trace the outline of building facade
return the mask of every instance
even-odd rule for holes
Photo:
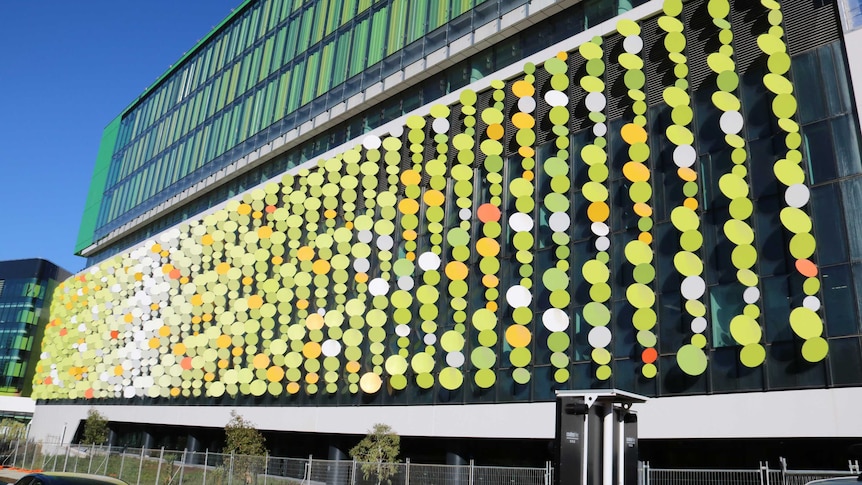
[[[32,416],[34,406],[31,399],[32,383],[41,343],[42,332],[48,323],[50,303],[57,284],[71,276],[69,272],[48,261],[40,259],[0,261],[0,413],[4,417],[27,418]]]
[[[47,438],[60,420],[97,405],[120,433],[144,422],[197,430],[222,427],[231,408],[248,414],[263,430],[327,435],[360,434],[382,420],[407,437],[457,440],[464,456],[483,438],[545,441],[553,436],[555,390],[617,388],[655,398],[640,408],[644,443],[684,443],[709,453],[764,439],[764,450],[834,450],[862,436],[862,419],[854,409],[862,394],[861,300],[862,261],[862,167],[854,81],[859,82],[857,8],[842,0],[730,1],[725,0],[581,1],[295,1],[246,1],[105,129],[77,247],[93,266],[58,285],[33,383],[39,403],[33,433]]]

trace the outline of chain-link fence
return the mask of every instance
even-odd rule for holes
[[[758,469],[719,470],[715,469],[667,469],[651,468],[648,463],[643,464],[641,477],[640,481],[642,485],[686,485],[709,484],[734,485],[804,485],[813,480],[838,477],[851,477],[859,474],[860,470],[858,461],[848,463],[848,470],[788,470],[786,459],[780,458],[780,469],[770,468],[767,462],[761,462]]]
[[[31,442],[20,441],[10,443],[0,455],[1,465],[29,470],[81,472],[105,475],[119,478],[133,485],[391,485],[549,485],[554,481],[550,463],[543,468],[492,467],[468,465],[457,466],[404,463],[368,463],[340,460],[341,461],[244,455],[120,447],[69,445],[53,445]]]

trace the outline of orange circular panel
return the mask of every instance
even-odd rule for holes
[[[92,399],[94,396],[94,390],[91,388],[90,388],[86,390],[84,394],[84,397],[88,399]]]
[[[535,127],[535,120],[533,116],[528,113],[518,112],[512,115],[512,122],[515,127],[521,129],[529,129]]]
[[[515,96],[522,97],[531,96],[535,93],[535,89],[532,84],[522,80],[521,80],[514,83],[512,87],[512,91]]]
[[[173,265],[169,263],[162,266],[162,270],[163,274],[168,274],[172,272],[175,269]]]
[[[525,347],[531,342],[531,335],[529,330],[524,326],[515,324],[517,325],[511,325],[506,331],[506,341],[514,347]]]
[[[522,178],[528,181],[532,181],[534,178],[534,174],[533,172],[529,170],[525,170],[522,174]]]
[[[640,126],[633,123],[628,123],[621,128],[620,134],[624,141],[630,145],[638,143],[645,143],[647,140],[647,134],[643,127]]]
[[[649,217],[652,215],[652,211],[651,207],[647,204],[640,202],[634,204],[633,209],[636,214],[642,217]]]
[[[467,266],[463,262],[457,261],[452,261],[447,264],[445,270],[447,277],[451,280],[465,280],[467,276],[469,271]]]
[[[273,231],[271,227],[267,226],[263,226],[258,229],[258,237],[262,239],[264,239],[268,238],[272,235]]]
[[[297,308],[302,310],[308,308],[309,303],[308,300],[304,299],[299,299],[301,300],[297,300],[296,305]]]
[[[278,366],[271,366],[267,371],[267,379],[272,382],[278,382],[282,380],[284,376],[284,371],[282,367]]]
[[[415,261],[416,256],[414,252],[408,252],[406,255],[406,259],[410,261]]]
[[[650,244],[653,240],[653,238],[651,234],[647,232],[643,232],[638,235],[638,240],[646,244]]]
[[[487,301],[485,308],[488,310],[492,312],[496,312],[498,308],[498,306],[496,302],[492,301],[488,302]]]
[[[254,309],[260,308],[263,304],[264,303],[263,298],[259,295],[252,295],[248,298],[247,303],[248,307]]]
[[[115,330],[112,330],[110,333],[111,338],[113,339],[117,339],[119,336],[119,331]]]
[[[161,346],[160,339],[155,337],[150,339],[148,344],[150,349],[156,349],[160,347]]]
[[[807,277],[815,277],[818,273],[818,269],[816,265],[811,261],[807,259],[800,259],[796,261],[795,265],[800,274]]]
[[[299,384],[295,382],[289,382],[285,389],[289,394],[295,394],[299,392],[300,388]]]
[[[207,372],[204,376],[204,381],[209,382],[211,382],[215,380],[215,374],[211,372]]]
[[[209,234],[204,234],[201,239],[201,243],[204,245],[209,245],[213,244],[214,240],[213,236]]]
[[[182,359],[181,358],[180,364],[181,368],[185,370],[191,370],[192,368],[192,358],[188,356]]]
[[[313,359],[318,357],[321,353],[321,347],[319,343],[315,342],[308,342],[303,346],[302,353],[306,358]]]
[[[181,342],[174,344],[173,353],[176,355],[181,355],[185,353],[187,349],[185,344]]]
[[[259,219],[263,217],[263,213],[260,211],[256,211],[252,213],[252,218],[257,219]]]
[[[244,285],[248,286],[251,285],[254,281],[253,277],[247,276],[242,279],[243,286]]]
[[[283,258],[280,256],[273,256],[271,259],[272,264],[277,265],[279,265],[283,263]]]
[[[213,316],[211,313],[207,313],[203,314],[201,319],[205,322],[209,322],[212,320]]]
[[[366,283],[368,280],[368,275],[365,273],[357,273],[354,278],[356,282],[362,283]]]
[[[419,204],[417,200],[411,199],[402,199],[399,203],[399,209],[401,213],[406,214],[416,214],[419,210]]]
[[[252,361],[252,363],[255,369],[264,369],[268,367],[270,363],[270,358],[266,355],[261,353],[255,355]]]
[[[159,309],[159,304],[157,303],[153,303],[150,305],[150,309],[153,311],[155,311]]]
[[[322,328],[324,324],[324,320],[323,316],[317,313],[311,313],[306,319],[306,327],[311,330],[318,330]]]
[[[122,366],[120,365],[118,365],[114,367],[114,373],[116,376],[120,376],[123,375],[124,370]]]
[[[485,237],[480,239],[476,243],[476,249],[479,254],[483,256],[496,256],[500,251],[500,247],[499,243],[495,240],[490,238]]]
[[[623,175],[629,180],[633,182],[644,182],[650,179],[650,172],[647,166],[643,163],[630,161],[623,165]]]
[[[493,275],[487,275],[483,276],[482,281],[483,285],[488,288],[496,288],[499,284],[499,278]]]
[[[190,302],[192,305],[196,306],[200,306],[203,304],[202,295],[198,294],[196,294],[191,297]]]
[[[682,167],[677,170],[679,177],[683,180],[690,182],[697,180],[697,172],[688,167]]]
[[[483,203],[477,210],[477,215],[480,221],[484,223],[493,222],[499,221],[501,216],[501,212],[499,208],[492,204],[488,203]]]
[[[179,396],[181,392],[180,388],[173,387],[175,388],[171,388],[170,393],[171,397],[177,397]]]
[[[327,209],[324,213],[324,217],[328,219],[333,219],[337,216],[337,212],[335,210],[331,209]]]
[[[403,232],[403,236],[405,240],[412,241],[416,240],[418,236],[418,234],[413,230],[407,230]]]
[[[349,221],[345,222],[345,228],[353,230],[354,225],[352,221]]]
[[[535,154],[535,152],[533,148],[528,146],[521,146],[518,150],[519,155],[526,158],[532,158]]]
[[[181,271],[178,269],[175,269],[171,270],[168,276],[172,279],[177,279],[181,278]]]
[[[364,374],[360,379],[359,385],[363,392],[370,394],[376,393],[380,389],[382,384],[382,380],[379,375],[370,372]]]
[[[277,210],[276,206],[272,205],[267,205],[265,208],[265,212],[270,214],[275,212]]]
[[[692,210],[696,210],[698,206],[698,203],[696,199],[692,198],[686,198],[684,202],[683,203],[684,207],[685,207]]]
[[[500,124],[495,123],[488,126],[487,130],[487,134],[490,139],[497,140],[501,139],[504,135],[504,127]]]
[[[219,348],[226,348],[230,346],[232,340],[230,336],[224,334],[219,336],[216,340],[216,346]]]
[[[226,369],[230,364],[228,360],[226,359],[220,359],[217,364],[218,368],[222,369]]]
[[[199,324],[201,321],[201,317],[197,315],[193,316],[191,321],[195,324]]]
[[[180,275],[178,274],[179,280],[181,284],[186,284],[190,281],[188,277],[186,276],[179,277]],[[179,270],[175,270],[178,272],[176,273],[179,273]]]
[[[308,246],[301,246],[297,251],[297,258],[301,261],[309,261],[313,259],[315,254],[313,249]]]
[[[642,353],[642,359],[644,363],[652,363],[656,361],[657,357],[657,351],[653,348],[646,348]]]
[[[246,204],[241,204],[237,207],[236,212],[242,215],[247,215],[251,213],[252,212],[252,208],[250,205]]]
[[[567,53],[563,51],[556,53],[556,58],[562,60],[562,61],[566,61],[567,59]]]
[[[350,373],[358,373],[361,368],[360,364],[358,362],[354,361],[350,361],[345,365],[345,369]]]
[[[171,332],[170,327],[166,325],[164,325],[159,328],[159,335],[163,337],[167,337],[170,336]]]
[[[306,373],[305,379],[308,384],[316,384],[319,380],[319,376],[317,373],[311,372],[307,374]]]
[[[414,185],[418,185],[421,181],[421,174],[414,170],[405,170],[401,175],[401,181],[405,186]]]
[[[602,222],[608,219],[609,213],[609,208],[606,203],[601,201],[597,201],[590,204],[587,210],[587,214],[590,221],[595,222]]]
[[[231,350],[231,353],[234,357],[238,357],[242,355],[244,352],[242,347],[235,347]]]
[[[222,262],[217,265],[215,269],[216,269],[217,274],[221,275],[225,275],[230,270],[231,266],[230,264],[226,262]]]
[[[313,272],[318,275],[322,275],[327,274],[330,270],[331,266],[329,262],[323,259],[319,259],[314,262],[312,268]]]
[[[154,253],[158,253],[162,251],[162,249],[161,245],[157,243],[158,244],[154,244],[151,248],[151,251]]]
[[[445,201],[445,197],[443,193],[437,190],[427,190],[424,195],[424,201],[430,206],[442,206]]]

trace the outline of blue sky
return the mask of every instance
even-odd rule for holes
[[[0,1],[0,260],[38,257],[47,259],[73,272],[83,269],[86,260],[72,255],[103,128],[200,39],[242,2],[238,0],[156,0],[134,1],[100,0],[43,0],[21,1]]]

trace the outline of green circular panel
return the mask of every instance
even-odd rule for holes
[[[667,32],[683,32],[683,26],[682,22],[675,18],[670,16],[661,16],[658,20],[658,24],[661,29]]]
[[[722,176],[719,180],[719,187],[723,194],[729,198],[734,199],[740,197],[746,197],[749,192],[749,188],[747,182],[743,179],[731,173],[729,173]]]
[[[496,380],[496,375],[493,370],[485,368],[487,369],[481,369],[475,373],[474,378],[476,385],[480,387],[485,389],[489,388],[493,386]]]
[[[637,70],[643,69],[644,63],[642,59],[638,56],[630,53],[624,52],[619,55],[618,60],[619,64],[626,69]]]
[[[588,92],[604,92],[605,86],[604,82],[600,79],[596,77],[592,76],[583,76],[580,80],[580,84],[583,89]]]
[[[703,244],[703,235],[699,231],[695,230],[684,231],[680,236],[680,246],[684,251],[694,252],[701,248]]]
[[[604,326],[608,324],[611,316],[610,311],[604,304],[596,302],[590,302],[585,305],[583,309],[583,315],[585,320],[592,326]]]
[[[544,285],[547,289],[552,291],[566,289],[569,283],[569,279],[565,271],[555,268],[550,268],[543,273],[542,280]]]
[[[777,36],[766,33],[758,36],[757,43],[761,50],[765,53],[770,55],[778,53],[782,53],[786,51],[786,46],[781,38]]]
[[[603,381],[609,379],[612,373],[612,371],[610,367],[606,365],[603,365],[596,369],[596,378]]]
[[[772,73],[782,75],[789,71],[791,60],[789,55],[785,52],[777,52],[769,56],[767,63],[768,70]]]
[[[585,262],[582,268],[582,273],[585,280],[592,284],[600,283],[604,283],[608,281],[610,274],[607,265],[600,261],[596,260],[590,260]]]
[[[726,55],[716,52],[714,52],[707,57],[707,62],[710,68],[716,73],[721,73],[725,71],[732,71],[735,69],[735,65],[732,59]]]
[[[723,111],[739,111],[740,107],[740,102],[738,98],[731,93],[721,91],[717,91],[712,94],[712,102],[717,108]]]
[[[765,86],[771,91],[776,94],[791,94],[793,90],[793,85],[788,79],[781,75],[773,73],[769,73],[764,76],[763,81]]]
[[[772,106],[773,112],[778,118],[792,118],[796,112],[797,106],[796,98],[790,94],[777,94],[773,100]]]
[[[545,70],[551,74],[562,74],[566,72],[567,68],[566,62],[562,60],[555,57],[546,60],[544,66]]]
[[[735,219],[743,220],[749,218],[753,211],[753,203],[746,197],[739,197],[732,200],[729,207],[729,214]]]
[[[685,48],[686,44],[686,39],[682,32],[670,32],[665,35],[664,44],[665,48],[671,53],[678,53],[682,52]],[[675,60],[672,58],[675,56],[671,56],[671,60]]]
[[[655,334],[648,330],[642,330],[637,333],[636,339],[638,343],[642,346],[647,348],[655,346],[657,342],[657,338]]]
[[[596,145],[585,145],[581,150],[580,154],[584,162],[588,165],[604,164],[607,160],[607,155],[603,149]]]
[[[625,249],[625,254],[628,261],[634,265],[638,265],[644,263],[650,263],[653,258],[653,252],[649,245],[639,240],[633,240],[626,244]]]
[[[823,332],[823,324],[818,314],[807,308],[803,307],[799,307],[791,311],[789,318],[791,327],[796,334],[801,338],[806,340],[821,336]]]
[[[757,257],[756,249],[750,245],[739,245],[732,252],[731,259],[734,266],[738,269],[747,269],[752,267],[756,263]]]
[[[449,390],[454,390],[459,388],[463,383],[463,373],[457,368],[448,367],[440,371],[439,380],[441,386]]]
[[[651,185],[647,182],[636,182],[631,185],[629,189],[629,193],[630,197],[633,202],[640,202],[645,203],[650,200],[652,193],[652,189]]]
[[[684,206],[680,206],[673,209],[671,213],[671,222],[678,230],[683,232],[695,230],[699,227],[700,220],[696,212]]]
[[[518,368],[513,371],[512,376],[514,381],[519,384],[527,384],[530,380],[531,376],[528,370],[523,368]]]
[[[693,110],[689,106],[685,105],[681,105],[674,108],[671,113],[671,117],[674,124],[681,125],[687,125],[691,123],[693,119]]]
[[[552,212],[565,212],[568,210],[570,202],[569,198],[565,195],[561,193],[551,193],[546,195],[544,199],[544,204],[546,208]],[[563,179],[567,182],[569,180]]]
[[[805,360],[809,362],[818,362],[823,360],[828,353],[828,344],[826,340],[820,337],[815,337],[804,342],[802,349],[802,355]]]
[[[750,245],[754,240],[754,231],[748,224],[740,220],[731,219],[725,222],[724,227],[724,232],[730,241],[737,245]]]
[[[596,348],[591,351],[591,356],[592,360],[598,364],[603,365],[608,364],[611,359],[611,355],[609,351],[604,348]]]
[[[433,370],[434,366],[434,358],[430,354],[423,352],[415,354],[411,360],[411,366],[415,372],[421,374],[425,373],[429,373]]]
[[[687,374],[693,376],[698,376],[703,374],[707,367],[707,357],[703,350],[691,344],[688,344],[681,347],[677,354],[677,362],[681,370]]]
[[[720,73],[717,77],[716,81],[718,88],[724,91],[734,91],[738,87],[739,81],[739,76],[733,71],[729,70]]]
[[[643,284],[647,284],[653,281],[655,277],[655,270],[652,265],[648,264],[638,264],[633,271],[633,276],[636,282]]]
[[[604,56],[603,50],[600,45],[593,42],[587,42],[580,45],[578,49],[580,54],[586,59],[600,59]]]
[[[570,339],[568,335],[564,332],[553,332],[548,336],[547,343],[549,350],[556,352],[563,352],[569,347],[570,343]]]
[[[745,315],[738,315],[731,320],[729,328],[731,335],[735,341],[742,345],[754,344],[760,341],[762,334],[762,330],[755,320]]]
[[[672,125],[666,129],[666,134],[669,140],[674,144],[678,146],[683,145],[690,145],[693,143],[694,139],[692,132],[684,126]]]
[[[596,302],[605,302],[609,300],[611,295],[611,289],[609,285],[605,283],[597,283],[592,286],[589,293],[592,300]]]
[[[800,209],[792,207],[784,207],[780,213],[780,218],[786,229],[796,234],[803,233],[809,233],[812,229],[812,223],[810,217],[805,212]]]
[[[626,290],[626,297],[630,304],[636,308],[647,308],[652,307],[655,302],[655,295],[650,287],[640,283],[636,283],[629,286]]]
[[[510,361],[514,367],[524,367],[530,364],[532,357],[530,350],[526,347],[518,347],[511,350],[509,357]]]
[[[493,350],[487,347],[475,347],[471,353],[471,361],[474,366],[481,369],[488,369],[493,367],[496,362],[496,356]]]
[[[804,183],[805,179],[805,173],[799,165],[787,159],[781,159],[774,164],[773,169],[776,176],[784,185],[789,186]]]
[[[703,317],[706,313],[706,308],[704,304],[698,300],[687,300],[685,304],[686,311],[691,315],[695,317]]]
[[[595,77],[599,77],[603,75],[605,71],[605,65],[602,59],[598,58],[599,59],[591,59],[587,61],[586,66],[586,70],[588,75]]]
[[[747,367],[752,368],[759,366],[764,362],[766,355],[765,348],[759,344],[751,344],[744,346],[740,353],[740,362]]]
[[[815,277],[807,278],[803,284],[803,290],[806,295],[815,295],[819,292],[821,284],[819,279]]]
[[[809,258],[813,255],[816,248],[816,241],[813,235],[809,233],[800,233],[792,236],[789,246],[789,250],[792,256],[797,259],[805,259]]]
[[[690,252],[678,252],[674,257],[674,266],[681,275],[686,276],[694,276],[702,274],[703,270],[703,263],[698,256]]]

